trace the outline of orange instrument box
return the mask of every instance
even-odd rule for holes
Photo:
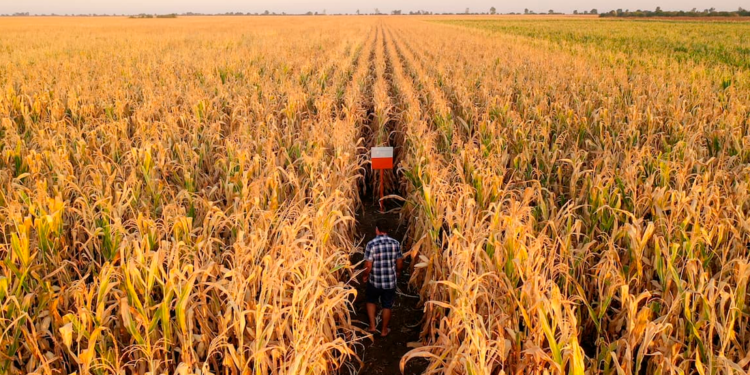
[[[373,170],[382,169],[392,169],[394,165],[393,164],[393,147],[375,147],[371,149],[371,162]]]

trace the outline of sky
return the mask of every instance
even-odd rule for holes
[[[718,10],[737,10],[740,6],[750,9],[750,0],[565,0],[528,0],[524,1],[492,0],[437,1],[431,0],[367,0],[363,1],[329,0],[276,0],[272,1],[234,0],[48,0],[0,0],[0,14],[10,14],[18,12],[29,12],[33,14],[127,14],[150,13],[182,13],[186,12],[209,13],[242,12],[261,13],[267,10],[278,13],[304,13],[308,11],[334,13],[353,13],[359,10],[363,13],[372,13],[377,8],[381,12],[386,13],[396,9],[405,12],[423,10],[438,12],[464,12],[467,7],[473,12],[487,12],[493,5],[500,13],[521,12],[526,8],[537,12],[546,12],[551,9],[560,12],[572,13],[573,9],[581,11],[596,8],[600,13],[615,9],[647,9],[652,10],[659,6],[664,10],[689,10],[693,8],[703,9],[714,7]]]

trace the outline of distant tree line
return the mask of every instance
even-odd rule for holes
[[[718,11],[713,7],[700,11],[696,8],[694,8],[690,11],[665,11],[658,7],[654,11],[644,10],[639,10],[633,11],[618,9],[606,13],[602,13],[599,17],[746,17],[750,16],[750,11],[746,10],[741,7],[736,11]]]
[[[128,18],[148,19],[153,18],[177,18],[178,15],[174,13],[170,14],[144,14],[132,15]]]
[[[579,12],[578,10],[574,10],[573,13],[575,15],[581,15],[579,14],[588,15],[598,15],[598,10],[595,8],[590,11],[585,10],[587,11]]]
[[[695,8],[689,11],[665,11],[658,7],[653,11],[647,10],[638,10],[634,11],[618,9],[600,14],[596,8],[582,11],[574,10],[573,15],[598,15],[602,17],[732,17],[750,17],[750,11],[746,10],[741,7],[735,11],[718,11],[713,7],[700,11]],[[176,18],[180,16],[271,16],[284,15],[315,16],[328,15],[325,9],[321,12],[315,11],[309,11],[305,13],[288,13],[284,12],[278,13],[267,10],[263,12],[254,12],[198,13],[192,12],[164,14],[145,14],[130,15],[129,17],[134,19],[155,18]],[[487,11],[473,12],[467,7],[464,12],[434,12],[423,10],[412,11],[392,10],[388,12],[382,12],[376,7],[373,12],[368,13],[357,10],[355,15],[476,15],[493,15],[500,14],[494,6]],[[504,14],[511,15],[560,15],[565,13],[555,11],[551,9],[545,12],[537,12],[527,8],[522,13],[510,12]],[[63,15],[53,14],[42,14],[38,16],[60,16],[95,17],[118,16],[114,14],[67,14]],[[35,16],[27,12],[20,12],[11,14],[0,14],[0,17],[7,17],[11,16],[20,17]],[[349,15],[349,13],[337,13],[334,15]]]
[[[0,17],[45,17],[49,16],[56,17],[107,17],[126,16],[123,14],[119,15],[115,14],[70,14],[59,14],[55,13],[43,14],[32,14],[29,12],[18,12],[11,14],[0,14]]]
[[[210,13],[190,12],[166,14],[162,15],[145,13],[133,15],[129,15],[129,18],[138,19],[163,18],[175,18],[179,16],[184,16],[188,17],[193,16],[276,16],[280,15],[310,16],[328,15],[325,9],[321,12],[315,11],[310,11],[302,13],[289,13],[283,12],[279,13],[266,10],[263,12],[240,12]],[[398,9],[387,12],[382,12],[377,7],[373,11],[368,13],[358,10],[353,14],[358,15],[461,15],[493,15],[500,14],[495,7],[491,7],[487,12],[472,12],[468,7],[462,12],[435,12],[424,10],[408,11],[408,12]],[[55,14],[40,14],[39,16],[64,16],[87,17],[97,17],[118,16],[115,14],[68,14],[61,15]],[[539,13],[526,9],[523,14],[564,14],[553,10]],[[22,13],[8,14],[0,14],[0,17],[15,16],[36,16],[27,12]],[[509,12],[504,14],[513,15],[522,14],[522,13]],[[350,13],[337,13],[333,15],[350,15]],[[595,8],[591,14],[596,14]],[[590,14],[587,11],[582,14]],[[119,16],[125,16],[124,14]]]
[[[540,12],[538,13],[534,11],[527,8],[526,7],[523,14],[528,15],[560,15],[565,13],[557,12],[551,9],[546,12]],[[593,12],[596,12],[596,9],[594,9]],[[515,13],[509,13],[512,14],[517,14]],[[588,14],[588,12],[585,13]],[[591,13],[594,14],[596,13]]]

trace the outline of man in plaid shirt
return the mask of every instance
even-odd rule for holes
[[[400,245],[398,241],[388,236],[385,227],[385,221],[377,220],[375,229],[376,237],[367,244],[364,257],[365,261],[365,270],[363,274],[363,280],[366,284],[367,310],[370,324],[368,332],[377,332],[375,320],[376,310],[376,304],[380,301],[382,308],[382,325],[381,336],[386,337],[390,331],[388,327],[391,316],[391,311],[395,297],[397,284],[397,275],[401,274],[403,267],[403,260]]]

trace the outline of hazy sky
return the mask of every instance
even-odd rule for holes
[[[341,0],[277,0],[271,1],[225,0],[41,0],[0,0],[0,14],[27,12],[35,14],[100,13],[115,14],[191,12],[211,13],[238,12],[262,12],[266,10],[273,12],[302,13],[308,11],[314,11],[332,13],[353,13],[357,10],[369,13],[376,8],[385,13],[397,8],[405,12],[423,9],[438,12],[463,12],[467,6],[474,12],[485,12],[492,6],[496,7],[498,12],[521,12],[525,7],[537,12],[545,12],[551,9],[560,12],[597,8],[600,12],[618,8],[634,10],[639,9],[653,9],[659,5],[665,10],[689,10],[693,8],[703,9],[713,7],[719,10],[735,10],[739,7],[750,8],[750,0],[569,0],[565,1],[545,0],[529,0],[523,1],[481,0],[445,1],[415,0],[410,1],[386,0],[349,1]]]

